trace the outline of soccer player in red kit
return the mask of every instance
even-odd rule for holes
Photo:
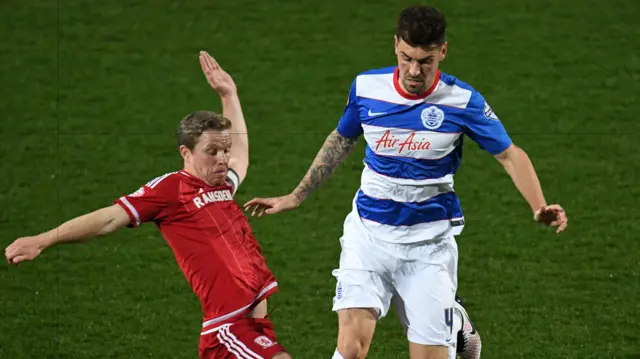
[[[200,299],[204,316],[199,349],[200,358],[283,359],[291,358],[276,340],[273,326],[267,318],[266,299],[278,289],[276,279],[267,266],[241,207],[234,201],[233,196],[246,175],[248,164],[248,140],[247,131],[235,83],[208,53],[200,52],[200,62],[208,83],[220,96],[223,107],[222,115],[207,111],[200,111],[189,114],[181,121],[176,133],[179,149],[185,168],[155,178],[131,194],[118,198],[112,205],[73,219],[52,230],[30,237],[19,238],[6,248],[5,253],[8,262],[13,264],[35,259],[44,249],[59,243],[77,242],[111,233],[123,227],[136,227],[146,222],[154,222],[173,251],[177,262],[194,291]]]

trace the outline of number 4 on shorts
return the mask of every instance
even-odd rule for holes
[[[454,317],[454,308],[452,307],[450,308],[445,308],[444,313],[445,319],[445,323],[450,330],[450,334],[452,334],[453,329]]]

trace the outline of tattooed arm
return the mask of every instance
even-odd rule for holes
[[[326,139],[322,147],[316,156],[310,168],[303,179],[297,187],[292,193],[300,203],[304,201],[312,191],[325,181],[346,158],[355,146],[357,142],[357,138],[347,138],[342,136],[334,129]]]
[[[357,88],[357,78],[352,83],[344,112],[335,130],[330,133],[305,176],[293,192],[285,196],[270,198],[255,198],[245,204],[245,210],[253,209],[252,215],[272,214],[296,208],[321,184],[327,179],[346,158],[354,148],[358,139],[363,133],[360,115],[361,108],[358,103]]]
[[[313,191],[329,177],[351,152],[357,143],[357,138],[350,138],[344,137],[335,130],[329,134],[314,160],[310,168],[300,183],[291,194],[285,196],[272,198],[255,198],[245,204],[244,206],[246,210],[253,207],[252,215],[274,214],[280,212],[293,209],[299,206],[309,195]]]

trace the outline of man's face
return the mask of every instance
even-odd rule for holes
[[[192,151],[182,145],[180,150],[184,160],[186,169],[211,186],[216,186],[221,185],[225,182],[228,170],[230,148],[232,143],[230,134],[227,130],[221,131],[210,130],[202,133]]]
[[[447,43],[440,46],[430,48],[412,47],[396,36],[395,41],[395,51],[398,59],[399,75],[400,83],[403,89],[409,94],[418,95],[426,91],[432,85],[440,63],[445,57],[447,50]]]

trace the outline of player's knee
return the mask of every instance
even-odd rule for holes
[[[365,358],[368,351],[368,346],[361,340],[355,337],[340,337],[338,340],[338,351],[344,359],[361,359]]]
[[[339,320],[338,351],[344,359],[358,359],[365,358],[369,349],[375,328],[376,320],[376,312],[371,309],[348,309],[339,312]]]

